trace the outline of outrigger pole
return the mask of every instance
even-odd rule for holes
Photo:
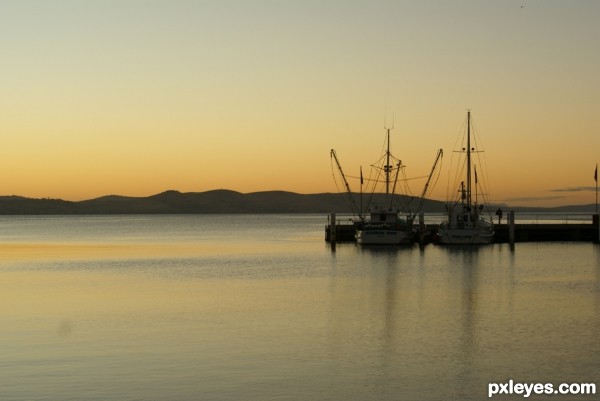
[[[351,205],[353,214],[357,210],[356,205],[348,182],[336,154],[335,150],[331,148],[330,154],[331,158],[333,158],[337,166],[342,179],[347,190]],[[361,206],[361,210],[359,210],[359,218],[363,219],[362,218],[362,204]],[[362,190],[362,179],[361,181],[361,192]],[[362,178],[362,173],[361,176]]]
[[[362,218],[363,204],[363,177],[362,166],[360,166],[360,208],[359,217]]]

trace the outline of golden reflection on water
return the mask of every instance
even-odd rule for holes
[[[197,254],[198,247],[181,246],[161,248],[142,246],[100,246],[47,244],[43,246],[4,245],[0,265],[0,314],[3,318],[0,339],[7,347],[3,355],[5,363],[11,364],[10,375],[13,394],[31,394],[34,388],[51,386],[55,397],[80,395],[72,388],[84,388],[99,399],[118,399],[120,392],[138,391],[141,399],[150,399],[158,393],[163,397],[182,391],[176,383],[193,384],[207,393],[228,388],[231,376],[255,381],[281,373],[268,357],[288,352],[287,347],[309,349],[315,321],[323,321],[319,299],[294,302],[310,294],[305,283],[292,280],[191,279],[187,277],[156,275],[149,271],[140,272],[133,269],[21,269],[9,268],[16,261],[31,263],[32,254],[20,254],[32,249],[38,260],[69,260],[114,257],[148,257],[150,251],[157,256]],[[182,394],[181,399],[188,399],[194,392]],[[160,269],[169,269],[168,261]],[[53,372],[62,372],[59,378]]]
[[[152,249],[146,246],[141,246],[106,244],[91,244],[37,243],[2,243],[0,246],[0,261],[40,260],[77,259],[100,258],[109,256],[117,256],[125,254],[129,255],[141,252],[146,252]]]
[[[477,252],[431,247],[422,253],[415,249],[400,251],[372,250],[340,246],[335,254],[324,252],[319,244],[300,254],[301,244],[244,241],[205,243],[87,243],[0,244],[0,342],[6,346],[3,355],[11,382],[22,386],[12,390],[12,394],[26,394],[42,380],[53,381],[55,399],[74,398],[73,384],[96,392],[95,399],[119,399],[123,392],[136,399],[242,399],[248,394],[265,399],[318,399],[321,392],[327,393],[323,399],[417,399],[424,394],[430,399],[484,399],[487,382],[511,376],[524,380],[582,380],[584,372],[598,372],[597,356],[599,322],[596,312],[598,271],[581,262],[581,269],[546,260],[536,266],[535,261],[550,250],[520,250],[516,257],[529,259],[515,264],[510,253],[491,247]],[[203,270],[233,270],[240,275],[196,275]],[[276,274],[265,275],[262,269],[268,263]],[[63,372],[64,382],[56,383],[56,370]],[[227,263],[238,258],[242,266]],[[176,266],[181,258],[190,264]]]
[[[54,260],[66,259],[71,260],[110,258],[142,258],[162,256],[190,256],[196,254],[226,253],[232,247],[221,244],[176,243],[134,244],[95,243],[91,244],[81,243],[45,243],[0,243],[0,262],[5,261]],[[242,249],[249,252],[256,247],[246,246]]]
[[[185,275],[163,274],[171,269],[169,258],[189,258],[195,256],[231,257],[233,253],[253,253],[265,250],[247,243],[243,246],[210,244],[89,244],[67,243],[19,244],[0,244],[0,312],[11,330],[38,333],[65,338],[75,336],[89,326],[109,327],[134,322],[128,329],[135,331],[138,324],[142,327],[169,322],[183,323],[188,331],[201,320],[205,326],[223,320],[226,315],[228,322],[243,322],[252,319],[262,320],[257,316],[270,316],[286,320],[288,315],[277,316],[283,305],[297,319],[304,314],[308,320],[312,314],[299,307],[296,311],[294,299],[305,297],[305,283],[282,281],[279,286],[272,280],[255,280],[210,278],[195,279]],[[160,264],[156,269],[145,267],[137,270],[136,263],[146,264],[146,260],[158,260]],[[124,260],[134,264],[127,268],[116,268],[110,264],[115,260]],[[100,261],[91,268],[86,264],[94,260]]]

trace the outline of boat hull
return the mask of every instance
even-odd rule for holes
[[[357,230],[355,238],[357,243],[360,245],[392,245],[409,244],[413,243],[414,235],[412,231],[406,231],[386,229],[370,229],[366,230]]]
[[[493,230],[458,229],[457,229],[438,229],[438,241],[442,244],[475,244],[473,245],[482,244],[489,244],[493,242],[494,234]]]

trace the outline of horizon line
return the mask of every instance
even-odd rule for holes
[[[8,195],[0,195],[0,198],[10,198],[10,197],[34,200],[49,200],[76,203],[90,201],[110,197],[116,197],[138,199],[147,198],[167,193],[190,194],[199,194],[218,191],[231,192],[245,195],[261,193],[277,192],[301,195],[315,195],[336,194],[343,195],[346,193],[340,192],[322,192],[304,193],[285,190],[266,190],[246,192],[241,192],[236,190],[225,188],[217,188],[201,191],[193,191],[183,192],[179,190],[169,189],[147,195],[138,196],[132,195],[111,194],[101,195],[96,197],[77,200],[71,200],[62,198],[50,197],[32,197],[14,194]],[[505,206],[503,207],[539,209],[549,209],[569,207],[580,207],[595,206],[595,203],[569,204],[563,204],[555,206],[545,206],[535,205],[531,206],[517,205],[511,205],[507,204],[511,199],[494,202],[490,202],[489,205],[494,207]],[[522,198],[514,198],[514,200],[533,201],[543,200],[548,198],[530,198],[524,197]],[[431,198],[425,198],[426,200],[443,203],[449,203],[448,201]],[[395,196],[405,196],[415,198],[419,198],[416,196],[397,194]],[[353,195],[360,195],[360,192],[352,192]]]

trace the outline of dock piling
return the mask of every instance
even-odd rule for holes
[[[424,213],[420,211],[419,216],[419,244],[422,248],[425,244],[425,232]]]
[[[593,215],[592,225],[593,224],[597,229],[597,235],[595,240],[593,241],[596,243],[600,243],[600,215],[597,213]]]
[[[330,230],[329,235],[330,243],[335,246],[336,240],[336,214],[331,212],[330,217],[330,221],[329,228]]]
[[[511,210],[508,214],[509,235],[509,244],[514,247],[515,239],[515,212]]]

